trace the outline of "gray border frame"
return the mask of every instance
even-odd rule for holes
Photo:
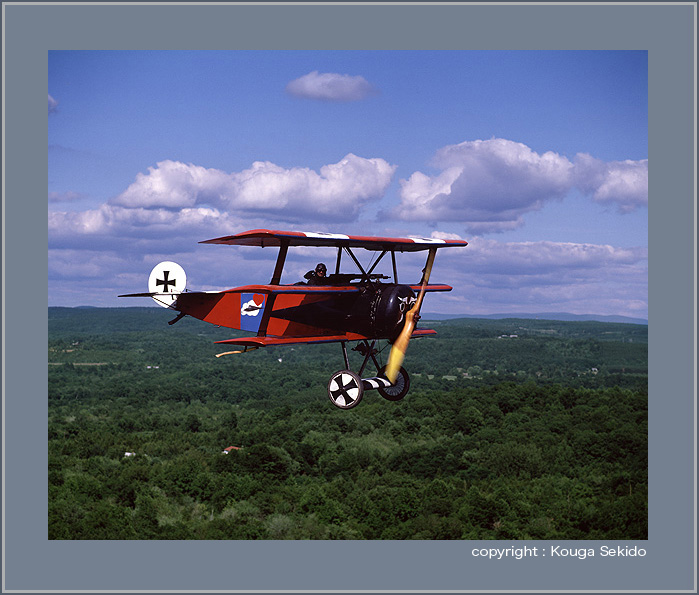
[[[696,534],[695,283],[696,125],[696,2],[651,4],[413,4],[342,4],[208,5],[3,3],[3,527],[3,591],[268,591],[272,590],[435,591],[696,591]],[[649,552],[645,558],[534,559],[489,561],[471,557],[470,551],[482,542],[48,542],[46,522],[46,370],[42,348],[47,342],[46,318],[47,243],[45,234],[47,50],[52,49],[122,49],[648,49],[650,82],[650,266],[650,538],[637,544]],[[599,542],[562,543],[566,547],[599,547]]]

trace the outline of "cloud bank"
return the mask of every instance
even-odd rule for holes
[[[83,211],[49,212],[48,223],[49,237],[55,240],[62,239],[67,240],[82,236],[90,237],[89,241],[94,242],[99,237],[111,236],[128,237],[140,237],[146,228],[149,236],[165,235],[170,236],[197,229],[218,229],[232,220],[227,214],[211,208],[185,208],[178,210],[160,209],[127,208],[105,204],[96,209]]]
[[[93,237],[95,229],[103,236],[112,233],[159,236],[164,229],[185,233],[260,218],[296,224],[338,224],[357,221],[368,206],[381,202],[390,185],[397,167],[382,158],[364,158],[350,153],[338,162],[322,166],[317,171],[306,167],[285,168],[268,161],[257,161],[243,171],[231,172],[165,159],[141,174],[122,192],[107,203],[92,210],[50,213],[50,239],[76,243],[83,236]],[[587,154],[578,154],[573,161],[553,152],[539,154],[523,144],[503,139],[471,141],[444,147],[436,153],[432,164],[441,171],[432,176],[416,171],[407,179],[400,180],[399,205],[382,213],[383,218],[431,224],[434,230],[439,222],[462,223],[469,236],[508,231],[522,226],[526,213],[544,208],[547,203],[562,199],[575,188],[600,204],[614,205],[622,214],[646,205],[648,201],[648,160],[604,162]],[[49,204],[56,205],[86,198],[75,191],[49,194]]]
[[[50,192],[48,195],[48,199],[49,203],[53,203],[72,202],[76,201],[81,200],[86,197],[83,194],[69,191],[69,192],[60,193],[58,192]]]
[[[78,305],[90,294],[93,305],[113,305],[114,295],[141,290],[151,267],[160,260],[174,259],[191,271],[192,288],[221,289],[247,283],[268,281],[275,253],[256,249],[229,251],[203,249],[198,241],[257,227],[291,226],[349,233],[369,205],[383,200],[397,167],[380,158],[362,158],[350,153],[338,162],[322,166],[317,171],[304,167],[285,168],[267,161],[256,162],[244,170],[234,173],[166,159],[136,176],[131,185],[107,203],[88,210],[56,210],[87,196],[73,192],[52,193],[49,198],[49,270],[52,287],[64,288],[50,297],[53,305]],[[508,310],[514,304],[521,310],[647,316],[647,249],[555,242],[501,242],[474,234],[511,229],[522,225],[522,216],[577,189],[594,201],[614,206],[622,213],[647,205],[647,160],[607,162],[580,153],[572,161],[554,152],[539,154],[525,145],[502,139],[448,145],[437,152],[433,162],[440,172],[432,176],[417,172],[400,182],[400,202],[391,214],[396,219],[419,222],[461,222],[471,233],[467,250],[446,252],[439,259],[436,275],[460,291],[432,297],[433,308],[452,313],[489,313]],[[290,258],[290,277],[299,276],[318,258],[317,253]],[[396,235],[377,224],[372,230],[354,231],[371,235]],[[433,237],[455,237],[431,225]]]
[[[359,101],[375,93],[375,90],[369,82],[361,76],[355,76],[332,73],[321,73],[313,71],[288,83],[286,87],[287,93],[301,98],[333,102],[348,102]]]
[[[586,194],[590,195],[596,202],[616,205],[619,211],[623,213],[631,212],[637,208],[648,205],[648,160],[633,161],[629,160],[621,161],[615,161],[606,163],[586,154],[578,154],[575,159],[574,184]]]
[[[479,275],[496,274],[502,276],[533,277],[548,276],[550,285],[564,283],[574,277],[585,277],[588,271],[596,271],[601,268],[635,266],[647,260],[647,249],[641,247],[623,248],[607,245],[580,243],[542,241],[530,242],[499,242],[495,240],[482,238],[473,238],[469,244],[469,257],[465,267]]]
[[[578,154],[573,162],[554,152],[539,154],[523,144],[504,139],[469,141],[444,147],[437,152],[431,164],[442,172],[431,176],[416,171],[406,180],[401,180],[400,205],[391,212],[393,216],[406,221],[461,221],[471,233],[501,232],[514,229],[523,225],[523,215],[542,208],[548,202],[561,199],[576,188],[599,202],[617,205],[621,212],[629,212],[648,203],[648,161],[603,162],[585,154]]]
[[[257,219],[268,222],[273,220],[285,225],[302,223],[306,226],[331,223],[346,223],[356,220],[365,205],[381,199],[391,181],[395,167],[382,159],[366,159],[349,154],[337,163],[322,166],[317,172],[308,168],[284,168],[269,162],[256,162],[248,169],[233,173],[170,160],[163,161],[138,176],[122,193],[96,208],[84,210],[50,210],[48,219],[49,247],[53,249],[108,249],[118,245],[124,252],[167,251],[174,241],[181,245],[246,229]],[[49,194],[49,204],[57,206],[84,196],[70,192]]]
[[[381,199],[390,183],[396,167],[381,159],[366,159],[349,154],[337,163],[323,166],[318,172],[305,168],[283,168],[270,162],[255,162],[249,169],[232,173],[174,161],[164,161],[149,169],[147,174],[139,173],[135,181],[121,194],[111,201],[112,205],[130,208],[189,208],[199,205],[207,205],[238,214],[243,213],[252,214],[273,213],[280,218],[292,221],[310,218],[317,220],[349,221],[354,220],[366,203]]]
[[[647,288],[648,278],[648,252],[646,247],[621,248],[609,245],[541,241],[535,242],[503,242],[482,238],[471,238],[466,254],[457,262],[457,255],[444,254],[439,267],[448,267],[449,283],[460,288],[460,293],[445,297],[452,311],[479,314],[488,314],[497,312],[556,311],[580,314],[616,314],[644,318],[648,316]]]

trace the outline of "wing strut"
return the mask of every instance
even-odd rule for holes
[[[384,250],[377,259],[368,271],[367,273],[367,277],[369,277],[379,263],[387,253],[387,252],[388,251]]]
[[[270,285],[280,285],[281,281],[281,277],[285,262],[289,246],[289,240],[283,240],[281,242],[273,276]],[[258,331],[258,336],[265,336],[267,332],[267,328],[276,297],[276,293],[271,293],[267,298],[265,310],[263,312]]]
[[[342,252],[342,247],[338,247],[337,257],[335,270],[335,274],[339,274],[340,272],[340,268]]]
[[[348,253],[363,276],[363,278],[367,277],[367,274],[363,267],[349,247],[345,246],[345,251]]]
[[[287,254],[289,245],[289,240],[282,240],[279,251],[274,271],[273,276],[270,283],[272,285],[279,285],[281,281],[281,277]]]
[[[398,285],[397,267],[396,265],[395,250],[391,250],[392,265],[393,271],[393,282]]]

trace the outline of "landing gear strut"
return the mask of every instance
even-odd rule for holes
[[[353,349],[365,357],[358,373],[351,372],[345,342],[341,343],[342,347],[345,369],[336,372],[331,376],[328,386],[328,396],[332,403],[340,409],[349,409],[358,405],[362,398],[365,390],[376,389],[383,398],[392,401],[398,401],[404,398],[410,388],[410,379],[405,369],[401,367],[395,383],[391,383],[384,375],[385,366],[380,366],[375,356],[378,352],[374,347],[376,340],[370,344],[365,340]],[[370,358],[376,367],[377,375],[373,377],[363,379],[361,376]]]

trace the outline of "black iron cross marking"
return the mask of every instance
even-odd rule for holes
[[[354,402],[355,399],[349,395],[348,390],[349,389],[357,388],[357,384],[351,376],[347,384],[341,385],[342,379],[341,376],[336,379],[336,383],[338,384],[338,389],[333,392],[333,396],[336,400],[342,395],[345,399],[345,403],[348,404]]]
[[[163,291],[167,294],[169,285],[176,286],[176,280],[169,280],[169,271],[165,270],[163,274],[164,278],[163,280],[156,280],[156,286],[163,285]]]

